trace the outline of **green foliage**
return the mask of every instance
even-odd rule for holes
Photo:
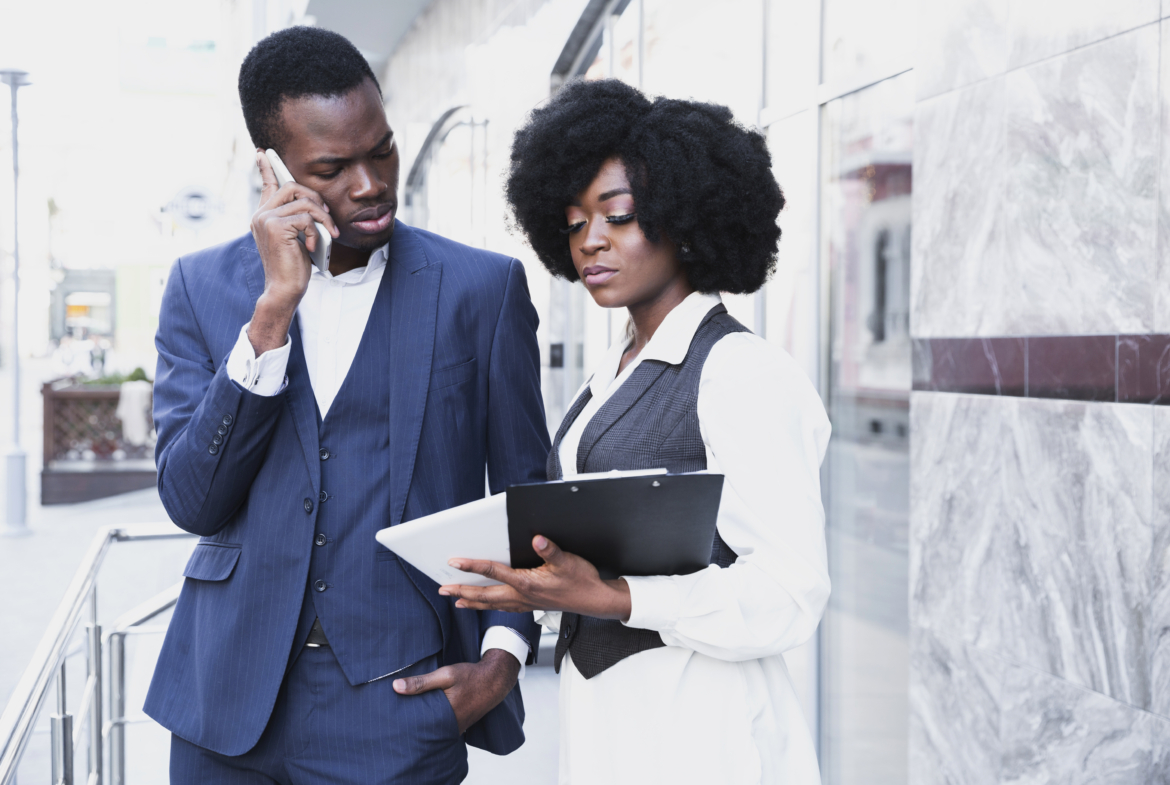
[[[115,374],[104,376],[94,379],[84,380],[82,383],[86,385],[97,386],[107,386],[118,385],[128,381],[143,381],[152,382],[141,367],[137,367],[129,374]]]

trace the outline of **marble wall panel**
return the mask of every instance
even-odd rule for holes
[[[993,335],[1002,320],[995,317],[995,303],[1005,297],[1002,287],[1013,278],[1006,266],[1001,207],[1003,187],[1005,81],[997,78],[917,104],[913,166],[913,221],[911,279],[911,332],[918,337]]]
[[[1157,195],[1158,127],[1157,77],[1159,42],[1158,26],[1151,25],[1006,75],[1004,150],[1007,176],[1003,202],[1008,280],[992,293],[1005,295],[979,323],[980,328],[994,327],[992,334],[1083,334],[1152,332],[1154,324],[1152,286],[1155,271]]]
[[[1159,162],[1158,249],[1156,267],[1154,327],[1156,332],[1170,332],[1170,152],[1163,152]],[[1170,36],[1170,19],[1161,23],[1161,44],[1162,48],[1159,98],[1161,107],[1159,135],[1161,140],[1163,151],[1170,151],[1170,145],[1165,144],[1170,137]],[[1170,0],[1163,0],[1163,14],[1170,13]]]
[[[928,630],[917,628],[911,630],[910,670],[909,785],[983,785],[997,782],[1001,766],[1000,737],[1002,686],[1005,664],[973,647],[941,637]]]
[[[936,95],[1005,72],[1007,65],[1009,0],[952,0],[948,2],[924,0],[918,8],[918,49],[915,66],[919,99]]]
[[[911,620],[914,624],[1143,708],[1150,704],[1147,619],[1152,526],[1153,407],[925,393],[913,393],[911,408]]]
[[[1154,735],[1167,732],[1166,723],[1161,719],[1131,706],[1030,668],[1007,666],[1002,687],[1001,731],[1002,770],[999,782],[1005,785],[1030,785],[1042,783],[1092,783],[1096,785],[1134,785],[1167,781],[1155,778],[1156,769],[1165,768],[1153,749],[1166,746],[1164,741],[1156,743]]]
[[[1008,68],[1015,68],[1076,49],[1155,21],[1160,17],[1160,0],[1112,0],[1106,3],[1099,0],[1017,0],[1011,4],[1009,32],[1009,51]]]
[[[1151,695],[1151,711],[1170,718],[1170,408],[1156,407],[1154,411],[1153,524],[1150,572],[1150,605],[1148,627]],[[1170,734],[1165,745],[1170,758]]]

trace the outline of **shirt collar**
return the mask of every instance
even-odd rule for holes
[[[635,364],[645,360],[656,360],[679,365],[685,358],[695,334],[708,312],[722,301],[718,294],[706,294],[694,292],[668,313],[650,340],[636,359]],[[621,357],[628,346],[632,336],[628,333],[612,346],[595,373],[589,384],[592,394],[596,396],[604,393],[617,377]]]
[[[389,243],[372,252],[366,266],[351,270],[338,276],[334,276],[330,273],[321,271],[314,265],[312,271],[312,276],[326,281],[330,280],[349,285],[355,285],[365,283],[380,278],[388,262]]]

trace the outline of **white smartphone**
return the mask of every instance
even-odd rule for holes
[[[332,238],[325,226],[320,223],[314,222],[318,235],[316,250],[308,252],[314,265],[323,272],[327,272],[329,268],[332,243]],[[286,166],[273,149],[266,149],[265,154],[273,169],[279,186],[282,186],[290,182],[295,182]],[[305,237],[302,232],[298,238],[304,245]]]

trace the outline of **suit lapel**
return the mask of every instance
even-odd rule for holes
[[[320,486],[319,434],[315,399],[307,369],[299,325],[299,319],[295,314],[290,327],[290,354],[287,368],[288,386],[285,392],[287,403],[302,450],[308,472],[314,489]],[[252,306],[249,313],[253,312],[259,297],[263,290],[264,276],[262,264],[254,240],[249,239],[244,248],[242,267]]]
[[[441,277],[441,264],[427,259],[421,244],[411,228],[397,222],[391,241],[386,275],[391,276],[389,298],[390,320],[388,352],[390,357],[389,400],[390,441],[391,525],[401,524],[412,479],[425,410],[433,359],[437,314]]]
[[[290,354],[287,367],[288,386],[285,392],[289,409],[312,483],[314,491],[320,487],[319,428],[316,401],[307,368],[298,317],[294,316],[290,329]]]

